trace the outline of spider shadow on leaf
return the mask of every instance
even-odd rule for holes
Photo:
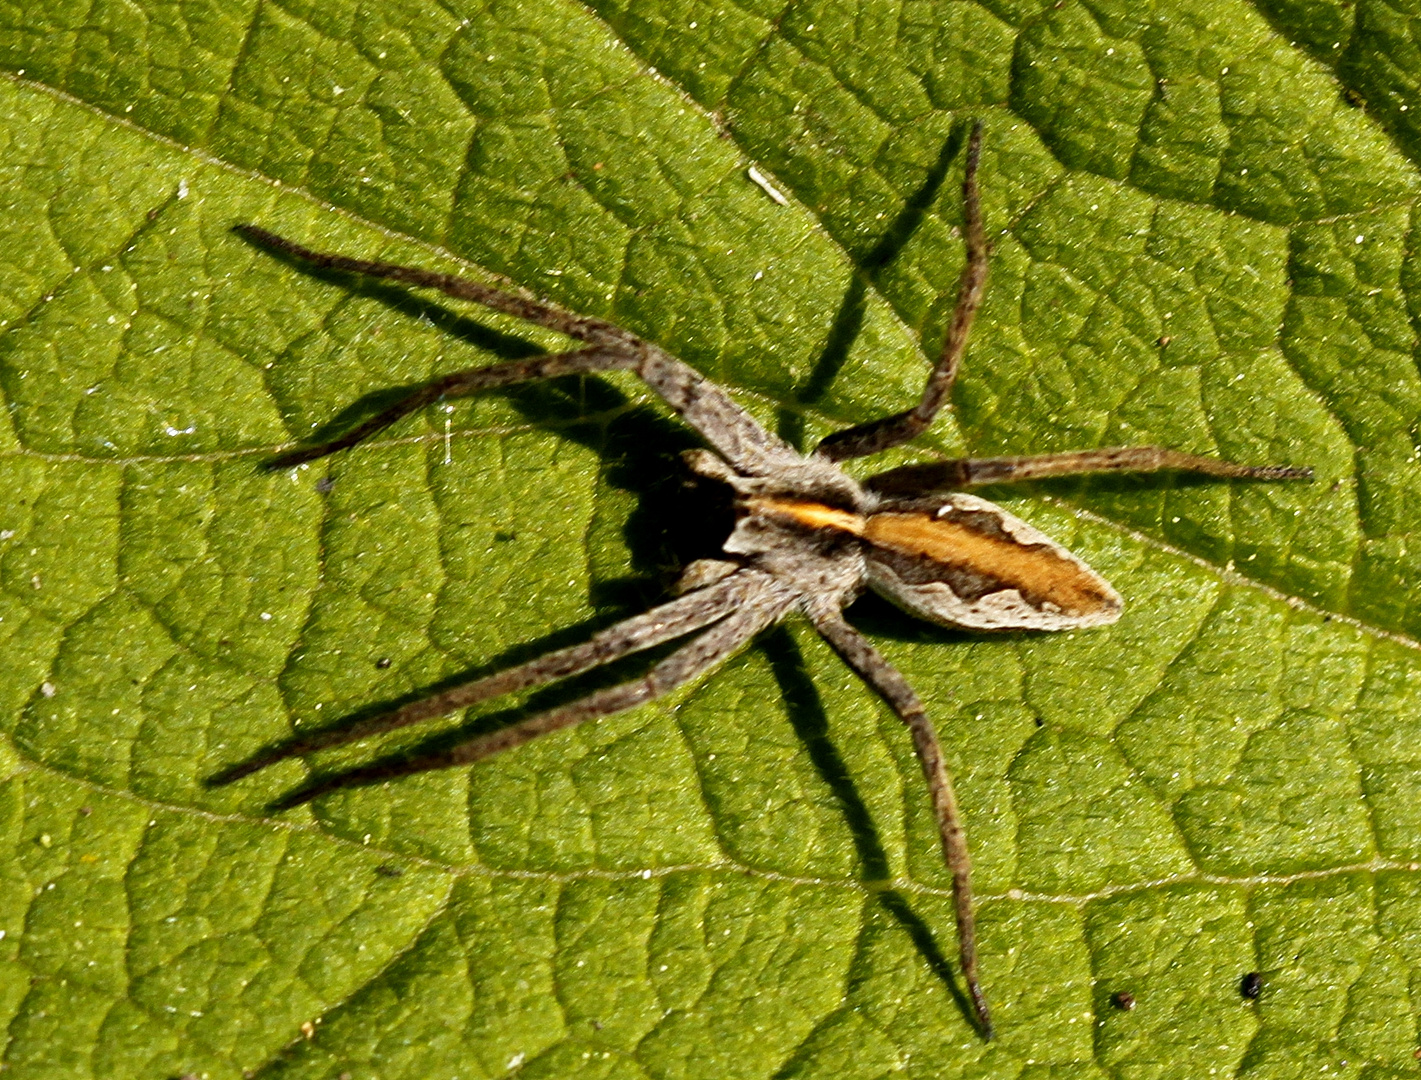
[[[814,407],[826,394],[846,362],[863,326],[867,311],[870,287],[876,286],[883,271],[894,262],[937,202],[943,185],[953,165],[966,146],[970,124],[954,123],[944,141],[940,152],[919,186],[906,200],[900,211],[874,242],[861,252],[849,251],[856,272],[851,276],[824,343],[809,373],[797,386],[794,393],[794,409],[785,408],[780,411],[778,432],[786,441],[804,451],[804,419],[801,410]]]
[[[679,569],[694,560],[715,556],[734,525],[732,492],[685,469],[681,453],[701,445],[689,431],[599,375],[575,375],[491,391],[512,405],[532,427],[556,429],[557,436],[591,449],[601,463],[600,482],[633,495],[636,503],[621,527],[631,574],[591,581],[588,598],[598,614],[503,651],[497,656],[401,694],[357,708],[318,730],[339,730],[447,688],[583,640],[663,597]],[[344,287],[402,314],[434,325],[455,338],[508,359],[540,354],[545,351],[527,340],[503,334],[435,302],[425,300],[395,286],[370,283],[359,276],[312,268],[292,259],[292,264],[308,275]],[[453,736],[481,733],[569,697],[557,686],[535,693],[527,707],[506,709],[408,747],[407,754],[442,747]],[[326,440],[352,428],[410,392],[419,383],[367,392],[311,435],[314,441]],[[219,787],[244,774],[246,760],[206,778],[206,786]],[[252,761],[311,736],[310,729],[259,748]],[[574,699],[599,683],[597,673],[565,683]],[[273,811],[289,805],[298,793],[271,802]],[[626,663],[603,669],[625,678]],[[644,656],[654,660],[667,650],[651,650]],[[351,467],[337,457],[334,470]],[[374,762],[395,762],[400,753]]]
[[[492,673],[618,621],[630,608],[643,608],[661,589],[657,571],[718,555],[733,523],[731,490],[686,472],[679,451],[702,445],[686,428],[647,406],[631,406],[631,398],[600,375],[580,375],[496,390],[534,425],[557,427],[559,435],[592,449],[604,463],[603,481],[637,496],[637,506],[625,520],[624,539],[635,575],[593,584],[593,604],[609,613],[516,648],[476,669]],[[844,812],[865,881],[873,882],[882,906],[907,931],[925,960],[965,1009],[970,1007],[926,924],[899,891],[881,887],[891,867],[867,807],[828,732],[827,714],[796,646],[785,630],[774,630],[757,642],[780,684],[792,725],[824,782]],[[797,395],[797,405],[811,405],[827,391],[863,327],[868,285],[877,272],[891,262],[925,215],[963,144],[963,129],[955,129],[920,191],[865,257],[850,282],[820,356]],[[360,768],[319,773],[271,806],[274,811],[295,805],[346,772],[360,772],[357,787],[398,776],[405,760],[437,752],[588,692],[586,678],[534,693],[527,702],[451,726],[409,744]],[[536,344],[498,331],[398,287],[339,270],[325,269],[276,253],[303,274],[333,283],[509,360],[541,354]],[[375,390],[346,408],[310,438],[327,442],[407,397],[416,386]],[[324,729],[342,729],[468,680],[476,672],[464,672],[427,687],[353,712]],[[226,782],[245,768],[238,765],[211,779],[213,784]],[[619,678],[621,665],[612,665],[594,679]],[[666,649],[657,649],[636,661],[646,666]]]
[[[922,959],[956,1001],[958,1008],[969,1012],[972,1005],[958,982],[957,975],[928,925],[901,890],[886,885],[891,878],[891,864],[871,812],[847,764],[829,732],[829,718],[820,690],[810,675],[801,650],[785,626],[778,625],[758,639],[757,646],[767,658],[793,728],[814,767],[835,798],[850,833],[860,867],[861,880],[873,890],[877,903],[905,931]]]
[[[558,434],[591,449],[603,463],[602,481],[637,497],[622,529],[633,576],[593,582],[590,598],[600,614],[512,648],[471,668],[392,698],[362,706],[322,729],[339,730],[488,673],[492,673],[585,638],[647,605],[666,589],[669,569],[718,554],[735,521],[730,490],[686,471],[680,454],[701,444],[686,428],[630,396],[603,376],[579,375],[496,390],[533,425],[557,428]],[[879,885],[889,877],[889,860],[872,817],[839,750],[830,738],[827,713],[797,645],[785,629],[777,626],[755,643],[769,661],[796,735],[842,811],[856,850],[863,881]],[[626,668],[649,667],[674,646],[668,646],[534,693],[524,702],[453,724],[436,733],[385,741],[390,750],[366,761],[356,786],[375,785],[400,774],[403,762],[458,744],[627,677]],[[335,285],[507,360],[540,354],[543,350],[525,339],[500,332],[440,304],[393,285],[279,256],[306,274]],[[825,391],[861,328],[866,292],[860,275],[850,284],[833,332],[807,385],[809,402]],[[929,927],[898,889],[875,887],[880,904],[908,934],[925,960],[964,1009],[970,1007]],[[374,391],[359,398],[312,434],[313,441],[328,441],[409,394],[416,384]],[[275,812],[302,802],[308,794],[354,768],[320,770],[268,807]],[[210,777],[211,786],[221,785],[244,768],[245,762]],[[296,736],[262,748],[259,758],[298,740]],[[957,151],[943,154],[943,173]]]

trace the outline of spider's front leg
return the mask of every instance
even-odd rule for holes
[[[652,667],[644,676],[593,693],[562,706],[533,715],[524,720],[465,741],[444,750],[351,770],[314,783],[275,803],[275,810],[298,806],[332,790],[382,781],[396,777],[470,764],[521,745],[538,737],[593,719],[610,716],[657,699],[719,666],[762,630],[777,621],[792,604],[795,596],[752,570],[735,609]],[[650,633],[639,649],[654,642]],[[647,614],[654,616],[665,608]]]
[[[764,585],[759,576],[746,573],[736,577],[734,564],[717,563],[723,570],[717,574],[704,567],[701,580],[687,580],[676,599],[599,632],[583,643],[550,652],[525,663],[455,685],[409,702],[400,708],[370,716],[342,727],[328,728],[283,742],[217,775],[212,786],[226,785],[278,762],[427,721],[511,693],[531,689],[574,676],[697,631],[723,619],[759,595]]]
[[[623,348],[615,346],[599,346],[563,353],[538,356],[448,374],[425,384],[344,434],[328,442],[289,451],[267,461],[264,467],[272,471],[294,467],[356,445],[406,416],[441,399],[466,396],[488,389],[573,374],[596,373],[634,367],[636,358]]]
[[[349,448],[407,415],[439,399],[470,395],[484,390],[564,375],[626,370],[635,373],[731,464],[749,474],[763,475],[800,459],[793,450],[758,424],[724,390],[659,347],[601,319],[571,313],[529,296],[451,275],[408,266],[363,260],[313,250],[253,225],[237,225],[234,231],[255,244],[315,267],[439,290],[454,299],[471,301],[545,327],[587,343],[585,348],[456,372],[431,381],[334,441],[286,452],[266,464],[273,469],[294,466]]]

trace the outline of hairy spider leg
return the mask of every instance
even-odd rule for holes
[[[1249,466],[1155,446],[1106,448],[1045,455],[952,460],[901,467],[868,479],[864,487],[881,494],[912,494],[1049,477],[1108,472],[1184,471],[1212,476],[1265,481],[1312,479],[1312,469],[1287,466]],[[957,299],[938,362],[929,376],[921,398],[915,408],[833,433],[820,442],[815,454],[837,461],[873,454],[908,441],[928,428],[950,398],[973,323],[985,292],[990,251],[985,234],[977,181],[983,128],[979,120],[973,127],[967,149],[963,185],[965,264],[959,283]]]
[[[233,231],[259,246],[282,253],[320,269],[390,280],[419,287],[436,289],[456,299],[467,300],[562,333],[575,339],[597,344],[637,342],[635,337],[616,325],[595,317],[571,313],[529,296],[464,278],[421,268],[360,259],[313,250],[253,224],[243,223],[233,226]]]
[[[347,771],[298,791],[273,805],[281,810],[300,805],[333,790],[473,763],[551,733],[592,719],[609,716],[652,701],[714,669],[766,627],[779,620],[798,599],[794,593],[761,574],[759,587],[740,607],[657,664],[644,676],[588,695],[580,699],[437,752]]]
[[[696,631],[729,615],[765,588],[766,576],[755,571],[740,570],[726,578],[602,630],[580,644],[547,653],[532,660],[480,678],[469,680],[400,707],[339,728],[330,728],[290,740],[228,770],[212,781],[214,787],[231,783],[279,761],[344,744],[439,717],[500,696],[562,680]]]
[[[1066,476],[1120,472],[1150,473],[1164,471],[1179,471],[1217,477],[1264,481],[1311,480],[1312,468],[1281,465],[1251,466],[1156,446],[1102,448],[1041,455],[971,459],[965,458],[902,466],[876,475],[865,481],[865,487],[881,495],[918,495],[935,490],[954,490],[966,487]]]
[[[963,181],[964,235],[966,264],[960,278],[956,303],[938,360],[928,379],[918,404],[912,409],[837,432],[825,437],[814,451],[816,455],[837,461],[874,454],[906,442],[926,430],[949,399],[975,316],[985,294],[990,250],[985,234],[977,180],[981,149],[983,126],[978,120],[973,126],[968,143]]]
[[[833,606],[818,604],[804,606],[813,626],[848,666],[889,705],[908,728],[929,790],[944,859],[952,876],[955,914],[959,945],[959,961],[978,1022],[985,1040],[993,1038],[993,1027],[988,1006],[979,982],[971,883],[971,860],[951,778],[947,769],[938,737],[922,702],[904,676]]]
[[[233,229],[247,240],[315,267],[436,289],[454,298],[469,300],[593,344],[592,348],[520,360],[452,373],[416,390],[339,439],[282,454],[266,464],[272,469],[294,466],[349,447],[439,397],[465,396],[486,389],[561,375],[626,370],[636,374],[730,463],[749,475],[761,475],[802,460],[787,444],[762,428],[724,390],[663,349],[601,319],[569,313],[547,303],[467,279],[408,266],[362,260],[315,251],[256,226],[242,223]]]
[[[356,445],[407,415],[442,398],[467,396],[484,390],[507,386],[522,382],[590,372],[599,372],[633,367],[635,359],[617,346],[598,346],[562,353],[536,356],[444,375],[420,387],[343,435],[324,444],[296,449],[266,461],[263,467],[271,471],[294,467]]]

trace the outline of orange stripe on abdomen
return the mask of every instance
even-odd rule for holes
[[[944,568],[965,569],[1001,583],[1002,589],[1013,588],[1034,605],[1049,603],[1067,614],[1086,615],[1115,605],[1112,594],[1101,589],[1103,582],[1091,571],[1046,544],[1026,544],[1006,536],[989,536],[961,522],[920,513],[882,512],[868,517],[860,535],[870,544],[901,555],[942,564]]]

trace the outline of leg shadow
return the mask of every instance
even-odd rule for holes
[[[897,258],[936,201],[951,166],[966,144],[970,125],[963,122],[954,124],[936,161],[917,190],[907,199],[899,213],[876,242],[855,261],[857,268],[832,324],[824,346],[811,371],[794,393],[795,409],[781,410],[778,427],[782,438],[803,451],[804,423],[800,410],[814,406],[827,392],[847,359],[864,322],[869,288],[876,285],[885,269]]]
[[[289,756],[292,749],[320,731],[339,731],[432,694],[582,640],[661,599],[676,570],[697,558],[717,556],[734,522],[730,491],[690,474],[681,461],[681,452],[700,445],[692,433],[651,405],[636,407],[632,398],[607,379],[595,376],[573,376],[494,389],[532,424],[561,427],[561,435],[594,451],[602,461],[602,482],[636,495],[636,508],[625,521],[624,533],[633,575],[594,582],[591,599],[605,614],[506,651],[496,659],[418,690],[357,709],[325,728],[275,742],[206,779],[208,787],[230,783]],[[268,253],[307,275],[371,299],[401,315],[426,322],[454,338],[507,360],[544,352],[534,343],[495,330],[396,284],[314,266],[288,253],[273,249]],[[424,741],[404,754],[387,755],[368,766],[345,771],[354,784],[371,783],[399,774],[399,759],[432,751],[503,725],[540,708],[548,708],[586,692],[591,677],[581,677],[563,686],[536,691],[526,707],[503,710]],[[325,443],[383,410],[422,384],[371,391],[343,410],[310,436],[313,444]],[[284,806],[300,800],[298,791],[275,805]],[[330,774],[311,782],[329,784]],[[658,649],[642,655],[655,659]]]
[[[797,644],[782,625],[759,638],[759,647],[764,651],[788,709],[790,721],[820,775],[835,796],[847,822],[860,863],[862,879],[870,885],[886,881],[890,876],[890,864],[871,814],[843,758],[828,735],[828,716],[816,685],[810,677]],[[910,901],[897,889],[881,887],[873,889],[878,903],[906,933],[931,971],[938,977],[971,1024],[975,1015],[968,997],[958,981],[958,972],[942,951],[926,921],[914,911]]]

